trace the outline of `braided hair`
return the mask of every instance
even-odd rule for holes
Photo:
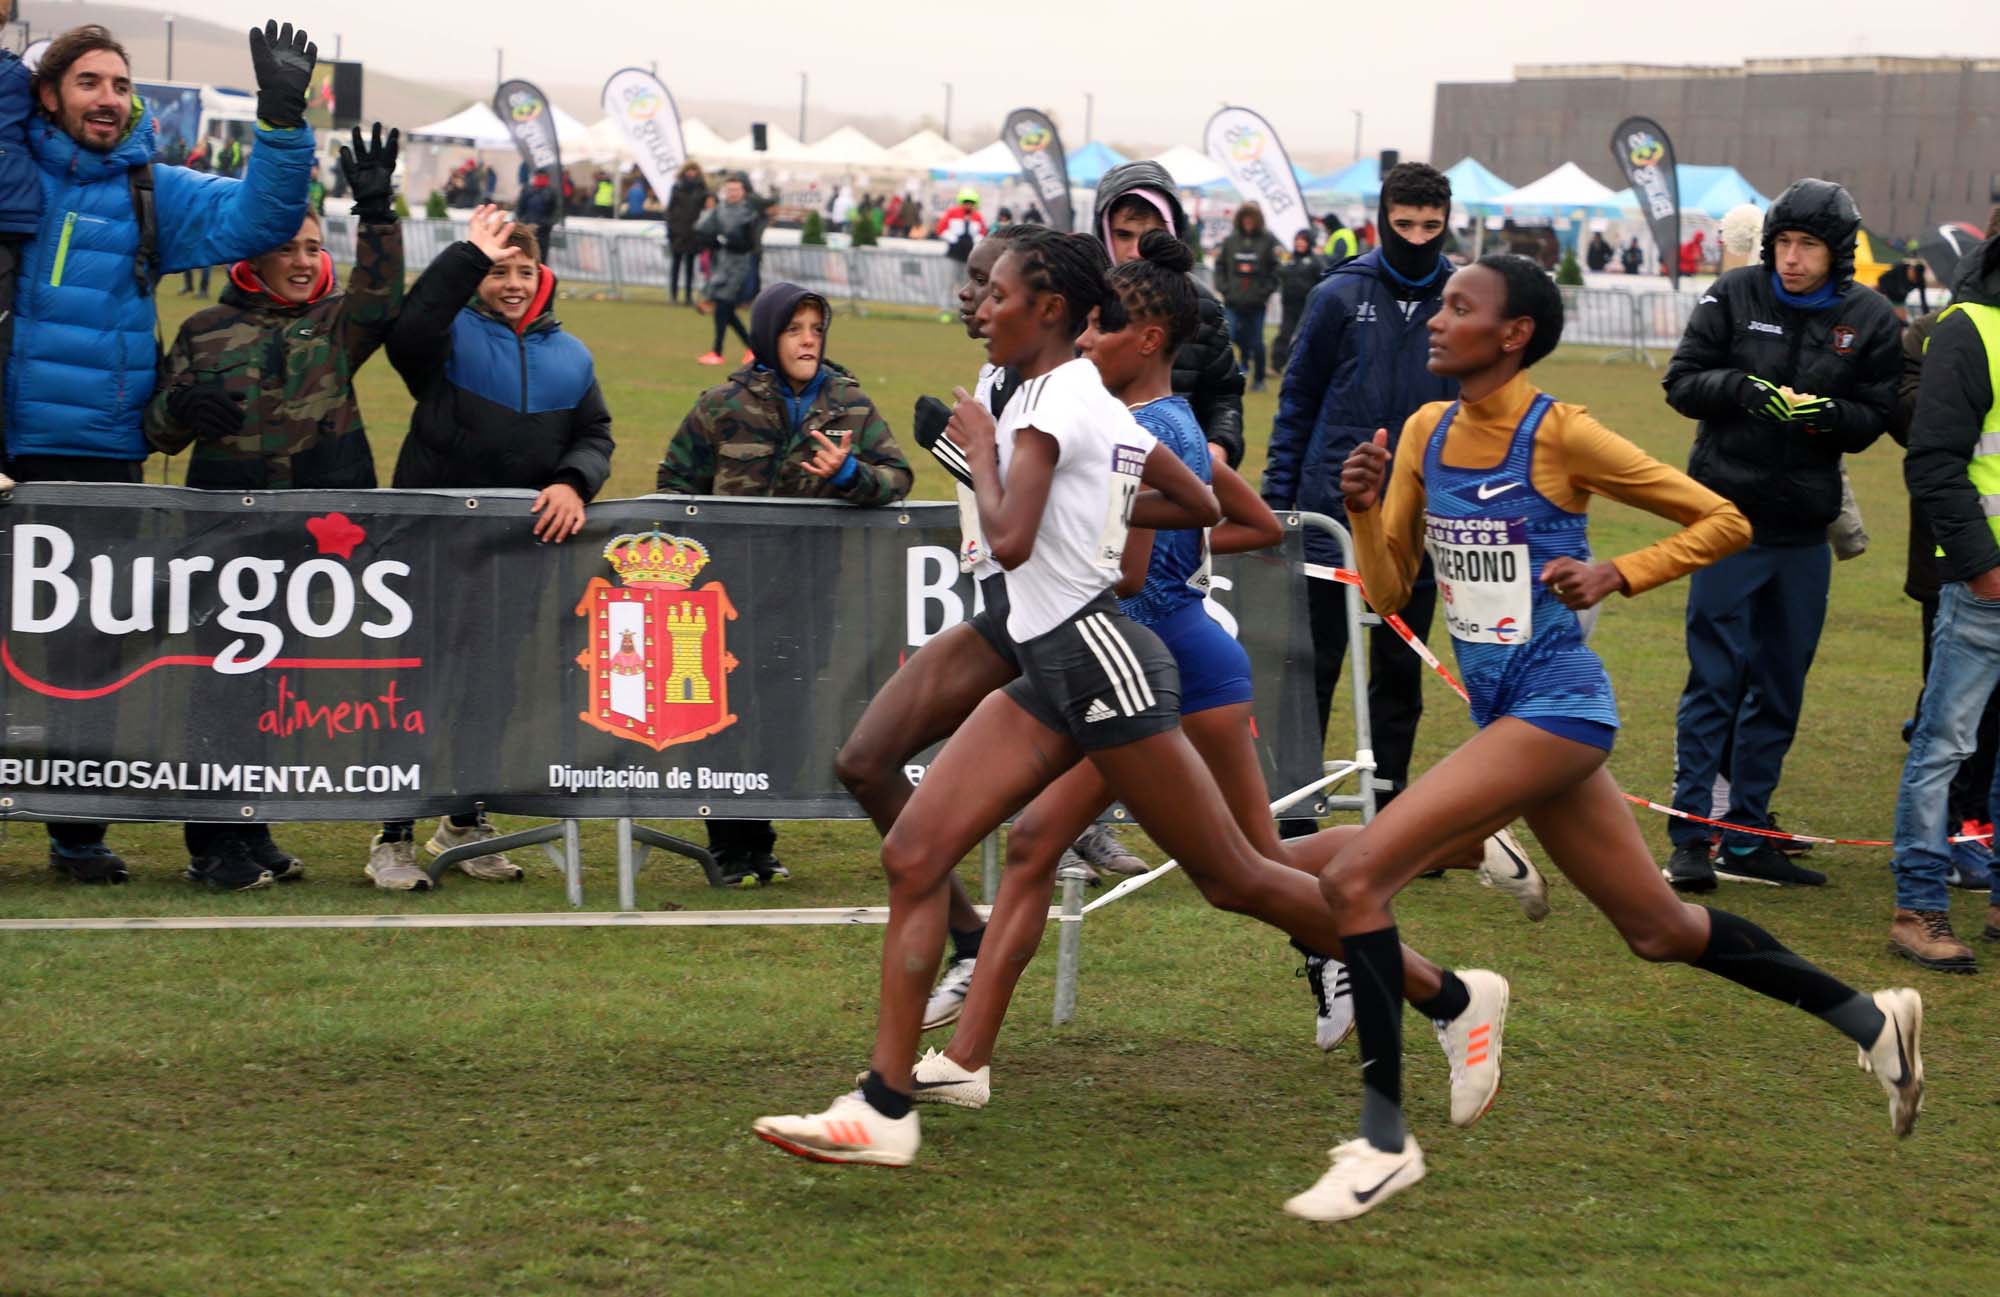
[[[1066,302],[1069,337],[1074,338],[1082,333],[1091,312],[1111,297],[1106,277],[1108,259],[1101,244],[1092,236],[1059,232],[1047,226],[1024,226],[1011,236],[1009,253],[1017,258],[1022,279],[1034,293],[1057,293]]]
[[[1165,328],[1169,354],[1197,333],[1199,326],[1199,298],[1189,273],[1195,261],[1189,245],[1162,228],[1144,232],[1138,244],[1139,256],[1114,268],[1109,277],[1112,292],[1100,308],[1100,328],[1107,332],[1119,332],[1135,319],[1157,322]]]

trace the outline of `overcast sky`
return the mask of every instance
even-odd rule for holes
[[[809,106],[856,113],[942,113],[945,81],[955,85],[954,128],[997,123],[1012,106],[1033,105],[1053,111],[1072,149],[1083,141],[1084,92],[1094,93],[1096,135],[1132,143],[1200,145],[1200,127],[1218,104],[1235,101],[1263,112],[1295,150],[1350,150],[1356,109],[1364,112],[1363,147],[1427,152],[1436,81],[1505,80],[1523,62],[1736,62],[1749,58],[1873,54],[2000,58],[2000,7],[1992,0],[1934,0],[1904,5],[1875,0],[1699,4],[1597,0],[1400,4],[1393,0],[1253,3],[1006,0],[881,0],[805,3],[798,0],[357,0],[300,4],[279,0],[187,0],[181,11],[222,22],[304,14],[328,55],[337,28],[348,56],[408,77],[490,83],[496,47],[505,47],[507,73],[555,84],[598,84],[619,66],[658,63],[660,76],[682,101],[705,98],[769,105],[774,123],[795,126],[800,71],[810,72]],[[990,142],[959,136],[963,148]]]

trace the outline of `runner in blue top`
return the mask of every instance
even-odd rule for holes
[[[1494,256],[1454,273],[1430,327],[1430,369],[1460,382],[1459,401],[1426,405],[1407,421],[1392,466],[1385,429],[1350,452],[1340,476],[1365,590],[1379,612],[1398,609],[1427,550],[1479,733],[1418,779],[1339,852],[1319,881],[1334,910],[1351,974],[1364,1081],[1359,1137],[1332,1150],[1332,1168],[1285,1209],[1309,1220],[1351,1219],[1424,1178],[1424,1159],[1401,1113],[1401,1015],[1405,970],[1391,899],[1467,830],[1488,831],[1524,817],[1552,860],[1644,960],[1684,962],[1816,1015],[1859,1045],[1861,1062],[1887,1090],[1893,1131],[1908,1135],[1922,1106],[1921,998],[1907,987],[1863,995],[1798,956],[1753,922],[1683,902],[1667,885],[1605,765],[1618,719],[1604,667],[1583,643],[1575,615],[1614,593],[1635,594],[1722,558],[1748,542],[1750,527],[1733,505],[1606,429],[1582,409],[1536,391],[1523,372],[1554,349],[1563,327],[1562,299],[1549,277],[1525,257]],[[1502,979],[1467,976],[1431,1002],[1452,1017],[1439,1034],[1465,1038],[1464,1066],[1496,1074],[1510,990]],[[1593,561],[1584,531],[1590,496],[1608,496],[1680,523],[1681,531],[1613,561]]]

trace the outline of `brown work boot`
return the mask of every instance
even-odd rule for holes
[[[1938,972],[1971,974],[1979,971],[1973,950],[1956,938],[1951,927],[1948,912],[1943,910],[1912,910],[1897,908],[1890,931],[1889,951]]]
[[[1984,929],[1982,934],[1983,938],[1989,941],[2000,941],[2000,904],[1990,904],[1987,910]]]

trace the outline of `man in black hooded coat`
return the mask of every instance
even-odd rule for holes
[[[1222,302],[1205,287],[1200,290],[1199,327],[1194,337],[1181,345],[1175,357],[1172,374],[1173,390],[1188,400],[1209,442],[1222,448],[1230,467],[1240,467],[1244,453],[1242,410],[1244,377],[1238,369]],[[1169,172],[1153,161],[1137,161],[1114,167],[1101,178],[1094,197],[1095,231],[1116,264],[1136,256],[1136,234],[1123,254],[1111,229],[1123,201],[1127,211],[1135,209],[1148,227],[1168,228],[1185,242],[1188,238],[1188,220]]]
[[[1677,715],[1676,809],[1707,816],[1716,775],[1730,778],[1729,824],[1771,828],[1769,803],[1797,728],[1805,683],[1825,618],[1832,560],[1825,531],[1841,509],[1841,456],[1865,450],[1885,429],[1895,404],[1901,367],[1900,325],[1884,298],[1854,281],[1854,254],[1862,219],[1850,194],[1834,182],[1806,178],[1787,188],[1765,217],[1761,261],[1718,277],[1696,307],[1663,381],[1669,406],[1698,422],[1687,473],[1736,504],[1753,525],[1751,546],[1691,576],[1685,624],[1690,670]],[[1711,863],[1708,825],[1675,819],[1669,877],[1682,890],[1709,891],[1717,875],[1778,885],[1821,885],[1825,876],[1793,864],[1766,839],[1729,832]]]

